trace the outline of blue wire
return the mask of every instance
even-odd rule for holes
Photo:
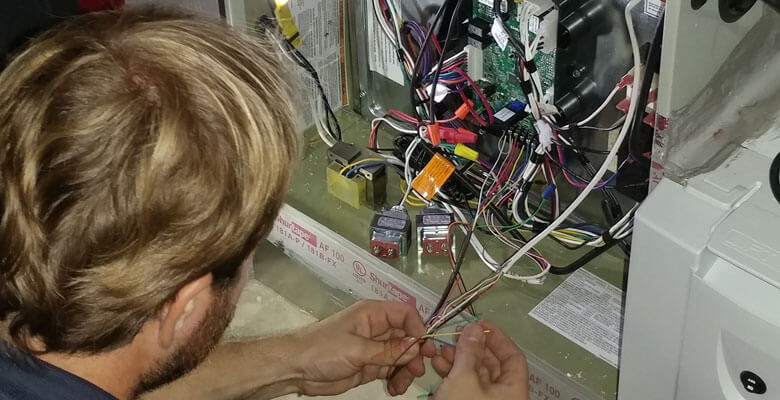
[[[392,163],[388,162],[383,162],[371,161],[373,162],[368,162],[354,166],[345,173],[345,176],[350,177],[351,177],[358,171],[362,168],[371,167],[379,165],[388,165],[388,164],[392,165]]]

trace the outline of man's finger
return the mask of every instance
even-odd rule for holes
[[[362,301],[359,303],[359,310],[364,316],[368,318],[370,329],[372,333],[381,333],[391,329],[402,329],[406,332],[406,336],[419,337],[425,333],[425,326],[417,310],[413,307],[404,303],[384,301]]]
[[[448,376],[452,367],[452,363],[442,356],[438,355],[431,359],[431,364],[433,368],[439,376],[443,378]]]
[[[418,356],[420,348],[419,339],[415,338],[406,338],[402,339],[392,339],[384,341],[364,340],[362,348],[356,346],[356,351],[360,352],[354,356],[363,361],[367,365],[404,365],[408,363]]]
[[[410,370],[406,367],[403,367],[397,371],[392,372],[392,377],[388,381],[388,390],[391,395],[395,396],[399,395],[404,394],[412,383],[415,378]]]
[[[512,340],[491,321],[484,320],[479,322],[480,326],[484,329],[492,331],[487,335],[486,344],[489,353],[492,353],[497,359],[500,365],[501,375],[498,381],[502,382],[513,381],[519,378],[527,376],[527,363],[523,353]]]
[[[478,324],[471,324],[466,327],[458,341],[455,351],[455,356],[452,371],[455,374],[468,371],[475,372],[479,372],[479,368],[485,353],[486,343],[486,336],[483,331],[483,327]]]
[[[427,340],[425,341],[424,341],[420,351],[423,356],[427,358],[431,358],[435,356],[436,354],[436,348],[435,343],[431,340]]]

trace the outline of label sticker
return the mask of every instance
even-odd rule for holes
[[[491,29],[491,33],[499,47],[502,51],[506,49],[509,41],[509,37],[498,18],[495,18]]]
[[[622,321],[622,291],[614,286],[585,270],[580,269],[571,275],[533,309],[529,315],[613,366],[617,368],[618,364]]]
[[[427,200],[431,200],[442,186],[449,178],[455,170],[454,164],[439,154],[437,153],[426,166],[412,183],[412,187],[422,196]]]
[[[449,226],[452,221],[451,215],[445,214],[430,214],[422,216],[422,224],[428,226],[432,225]]]
[[[516,114],[515,112],[505,107],[501,109],[501,110],[494,114],[494,117],[502,122],[506,122]]]
[[[665,8],[665,0],[646,0],[645,3],[644,13],[649,16],[656,18],[660,18]]]
[[[502,13],[506,13],[508,10],[508,4],[507,0],[501,0],[500,7]],[[494,4],[493,0],[479,0],[480,3],[488,7],[492,10],[493,8],[493,4]]]
[[[535,35],[539,33],[540,25],[541,27],[541,22],[540,18],[535,15],[531,15],[528,20],[528,31],[531,33],[535,34]]]
[[[378,73],[401,85],[405,85],[405,77],[401,63],[397,56],[396,49],[390,40],[380,26],[373,11],[367,12],[367,23],[369,54],[369,67],[371,71]],[[366,10],[373,10],[372,0],[366,0]]]

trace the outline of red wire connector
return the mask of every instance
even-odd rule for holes
[[[462,120],[466,118],[469,114],[474,105],[473,101],[467,99],[455,112],[455,116],[459,119]]]
[[[455,129],[453,128],[442,127],[440,130],[440,138],[448,143],[453,144],[473,144],[477,142],[478,136],[477,134],[466,129],[462,128]]]
[[[618,84],[618,88],[621,89],[625,88],[625,87],[633,84],[634,82],[634,77],[633,73],[628,73],[622,77]]]
[[[441,144],[440,127],[438,123],[428,125],[428,136],[431,142],[434,146],[437,146]]]

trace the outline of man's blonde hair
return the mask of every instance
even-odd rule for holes
[[[297,136],[287,88],[275,49],[265,41],[246,38],[217,23],[198,20],[176,12],[157,9],[140,9],[95,13],[73,18],[37,39],[0,73],[0,320],[8,321],[14,344],[29,351],[29,338],[41,339],[46,351],[94,353],[118,348],[132,340],[146,320],[152,316],[187,282],[212,272],[216,281],[229,282],[246,256],[269,231],[281,205],[289,181],[291,164],[297,159]]]

